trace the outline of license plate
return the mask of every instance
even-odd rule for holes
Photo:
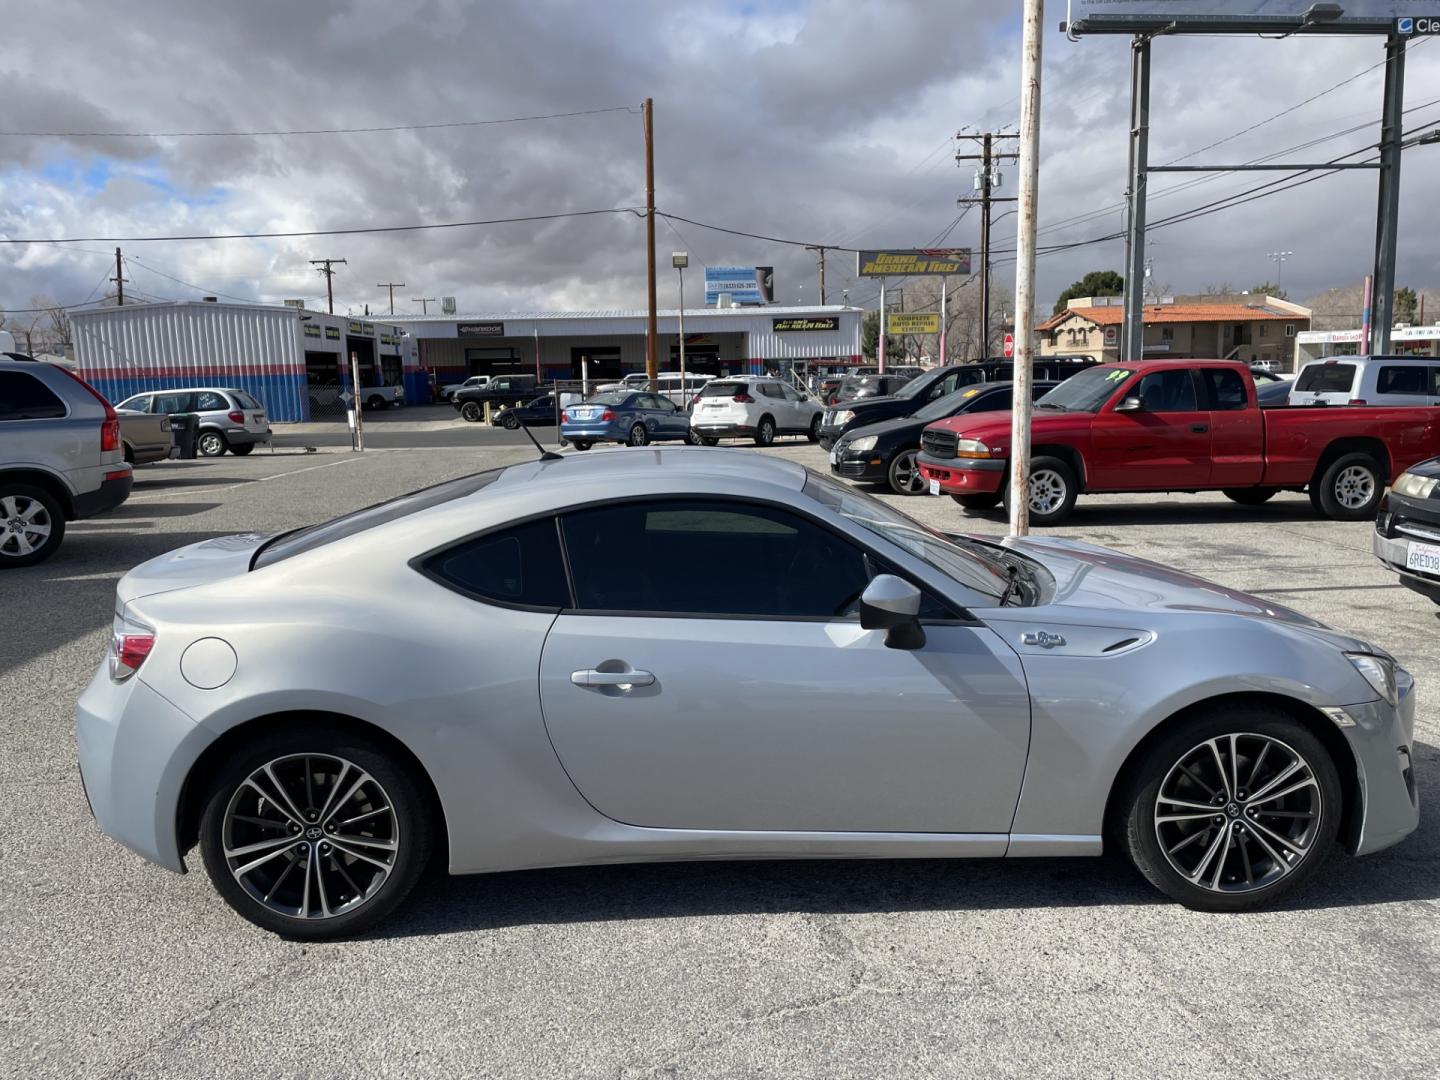
[[[597,410],[593,408],[582,408],[574,410],[574,417],[577,419],[593,419],[597,414]]]
[[[1406,565],[1407,569],[1436,575],[1440,575],[1440,546],[1412,541],[1407,543]]]
[[[937,496],[941,494],[940,482],[935,479],[931,479],[928,484],[929,494]]]
[[[838,465],[840,458],[838,447],[831,450],[829,457],[830,464],[833,467]]]

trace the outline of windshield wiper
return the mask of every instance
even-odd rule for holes
[[[1008,577],[1008,581],[998,601],[998,606],[1002,607],[1006,606],[1011,596],[1017,592],[1021,572],[1018,565],[1012,563],[1005,566]]]
[[[1052,403],[1037,403],[1035,408],[1046,409],[1053,409],[1059,411],[1069,411],[1067,407],[1063,405]]]

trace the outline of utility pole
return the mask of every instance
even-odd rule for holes
[[[646,375],[652,384],[658,380],[657,349],[657,275],[655,245],[655,196],[653,130],[653,99],[647,97],[643,104],[646,189],[646,242],[648,307],[646,337]]]
[[[422,297],[418,298],[411,298],[411,302],[418,302],[422,304],[422,315],[428,314],[428,303],[433,302],[437,302],[437,298],[427,298]]]
[[[1022,49],[1021,131],[1019,161],[1017,250],[1012,410],[1010,500],[1010,535],[1023,536],[1029,533],[1029,476],[1030,466],[1036,249],[1037,235],[1044,0],[1025,0],[1023,20]]]
[[[394,288],[399,287],[404,289],[405,283],[392,283],[377,283],[377,288],[387,288],[389,292],[389,312],[392,317],[394,314]]]
[[[346,265],[346,259],[324,258],[326,259],[309,259],[310,264],[319,267],[318,272],[325,276],[327,281],[327,302],[329,314],[334,314],[333,291],[333,264]]]
[[[819,300],[820,306],[825,306],[827,301],[826,286],[826,268],[825,263],[827,251],[833,248],[828,245],[806,245],[806,250],[817,252],[819,276]]]
[[[991,349],[990,320],[992,282],[990,253],[991,245],[992,207],[995,202],[1016,202],[1017,198],[1001,198],[993,195],[993,190],[1000,185],[997,162],[1018,160],[1019,154],[1015,152],[995,152],[995,141],[1013,141],[1022,138],[1018,133],[986,133],[975,135],[957,133],[957,137],[978,140],[981,144],[981,153],[977,155],[956,154],[956,161],[979,161],[980,165],[975,176],[974,189],[980,192],[980,196],[957,199],[959,205],[980,204],[982,211],[980,230],[980,265],[978,273],[981,301],[981,359],[989,358]]]
[[[1404,113],[1404,82],[1407,38],[1392,33],[1387,39],[1382,131],[1379,148],[1380,154],[1379,196],[1372,318],[1371,354],[1381,355],[1389,352],[1394,316],[1395,273]]]
[[[127,279],[123,277],[123,270],[122,251],[120,247],[116,247],[115,252],[115,277],[109,280],[116,282],[117,288],[117,306],[123,306],[124,302],[124,294],[123,287],[124,283]]]

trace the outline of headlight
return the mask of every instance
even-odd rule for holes
[[[990,448],[980,440],[962,438],[957,440],[955,456],[959,458],[989,458],[991,455]]]
[[[852,410],[837,410],[832,414],[831,423],[832,426],[844,425],[853,419],[855,414]]]
[[[1388,658],[1366,653],[1345,653],[1347,658],[1383,700],[1392,706],[1397,704],[1397,694],[1394,662]]]
[[[1397,478],[1392,486],[1392,490],[1400,495],[1418,499],[1425,499],[1430,497],[1440,483],[1440,479],[1429,477],[1423,477],[1407,471],[1403,473]]]
[[[852,451],[860,453],[865,453],[874,449],[878,441],[878,437],[873,435],[860,438],[852,441],[847,444],[847,448]]]

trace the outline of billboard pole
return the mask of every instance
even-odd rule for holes
[[[1151,35],[1136,35],[1132,45],[1131,125],[1129,153],[1128,220],[1126,246],[1125,303],[1120,355],[1121,362],[1138,362],[1143,356],[1143,288],[1145,257],[1146,191],[1148,180],[1148,153],[1151,57]]]
[[[646,331],[646,375],[652,384],[658,379],[657,355],[657,278],[655,244],[655,192],[653,136],[653,99],[647,97],[643,104],[646,187],[647,298],[648,304]]]
[[[1400,192],[1406,38],[1392,33],[1387,40],[1382,129],[1380,144],[1380,173],[1371,321],[1370,351],[1373,355],[1389,353],[1393,314],[1399,196]]]
[[[1039,164],[1039,147],[1044,0],[1025,0],[1023,37],[1022,101],[1019,170],[1015,335],[1015,352],[1013,368],[1010,497],[1010,535],[1018,537],[1029,534],[1029,504],[1028,493],[1032,400],[1032,383]]]
[[[885,352],[887,323],[886,290],[886,277],[880,277],[880,293],[879,332],[877,342],[877,350],[878,372],[883,375],[885,371]]]

